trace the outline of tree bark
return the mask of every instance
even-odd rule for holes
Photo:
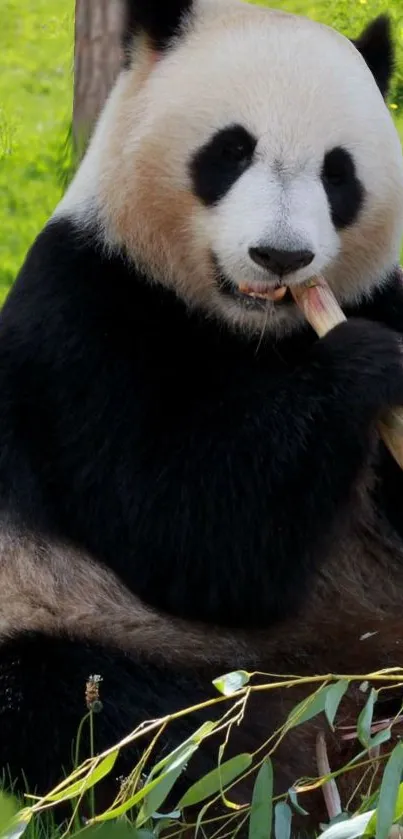
[[[75,11],[74,95],[73,108],[73,139],[76,155],[81,159],[89,140],[95,123],[122,65],[123,56],[121,42],[125,12],[125,0],[76,0]]]

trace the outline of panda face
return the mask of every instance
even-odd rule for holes
[[[141,38],[134,46],[132,63],[119,82],[108,106],[109,112],[93,143],[102,176],[98,178],[96,201],[105,236],[112,245],[123,245],[136,263],[157,281],[167,284],[189,303],[237,327],[254,332],[266,329],[281,334],[302,322],[288,291],[278,302],[276,288],[297,284],[320,272],[326,277],[341,303],[356,301],[383,279],[398,258],[403,222],[403,167],[401,146],[390,115],[369,65],[350,41],[325,26],[300,18],[232,0],[197,0],[178,37],[163,54],[156,54]]]
[[[234,125],[218,131],[194,156],[190,169],[195,193],[209,211],[203,220],[211,247],[218,289],[223,296],[223,307],[234,304],[255,322],[264,315],[267,326],[291,325],[296,314],[290,290],[283,296],[281,289],[306,280],[314,274],[325,273],[340,255],[342,231],[360,222],[360,216],[365,209],[366,191],[358,175],[353,155],[348,148],[339,145],[328,149],[324,147],[322,159],[298,143],[300,154],[288,156],[284,149],[273,155],[274,143],[268,132],[259,140],[241,125]]]

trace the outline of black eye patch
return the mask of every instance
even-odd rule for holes
[[[250,164],[252,160],[257,141],[242,125],[233,125],[219,131],[204,145],[197,151],[190,162],[189,169],[195,195],[205,204],[210,206],[222,199],[231,187]]]
[[[336,147],[325,154],[321,174],[322,181],[328,200],[332,219],[336,229],[342,229],[351,225],[356,221],[365,199],[365,190],[356,173],[356,168],[352,155],[344,147]]]

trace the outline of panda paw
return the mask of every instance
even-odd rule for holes
[[[358,403],[376,413],[386,407],[403,404],[403,337],[380,323],[357,319],[350,319],[334,328],[318,342],[318,348],[322,363],[325,362],[328,373],[332,372],[343,385],[343,392],[350,392],[359,399]]]

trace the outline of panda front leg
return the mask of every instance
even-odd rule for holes
[[[273,376],[261,370],[243,371],[222,397],[221,405],[213,405],[205,421],[176,427],[177,438],[165,446],[164,460],[157,458],[149,472],[143,490],[148,502],[147,515],[133,525],[133,541],[150,560],[136,569],[136,592],[147,601],[178,616],[235,626],[268,625],[293,613],[305,599],[316,570],[326,559],[328,545],[339,539],[344,514],[354,515],[353,493],[371,454],[373,427],[382,409],[403,401],[403,370],[397,334],[382,326],[361,320],[351,320],[339,326],[313,345],[309,356],[292,372]],[[159,452],[158,440],[153,437],[153,456]]]
[[[347,313],[367,319],[377,323],[381,323],[403,336],[403,270],[395,269],[386,285],[375,290],[370,298],[354,309],[347,310]],[[401,539],[403,539],[403,520],[401,500],[403,496],[403,471],[398,465],[382,441],[380,441],[379,456],[376,470],[378,479],[374,490],[375,501],[386,516]]]

